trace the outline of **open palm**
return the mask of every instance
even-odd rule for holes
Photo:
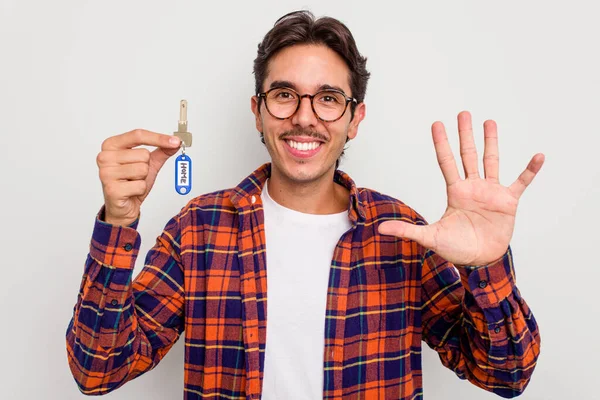
[[[481,179],[478,169],[477,151],[475,147],[470,112],[462,111],[458,116],[458,126],[460,141],[460,151],[465,173],[465,180],[460,177],[453,154],[450,148],[444,126],[441,122],[435,122],[432,126],[432,134],[438,161],[446,182],[448,201],[446,211],[438,222],[429,225],[421,226],[399,221],[388,221],[381,223],[379,229],[380,233],[411,239],[432,250],[453,264],[474,266],[487,265],[502,257],[506,251],[512,237],[519,198],[543,165],[545,155],[538,153],[532,158],[527,167],[510,187],[501,186],[498,175],[499,165],[497,130],[496,123],[490,119],[484,123],[485,146],[483,159],[484,163],[485,177]]]

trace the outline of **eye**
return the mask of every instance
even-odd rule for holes
[[[336,92],[322,92],[318,97],[318,101],[322,103],[333,104],[340,104],[344,102],[343,96],[340,94]]]
[[[290,89],[282,88],[274,91],[273,90],[272,97],[275,99],[281,101],[291,100],[295,100],[296,98],[296,94],[292,91]]]

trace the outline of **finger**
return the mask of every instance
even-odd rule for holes
[[[453,154],[449,144],[443,123],[438,121],[433,124],[431,128],[438,164],[439,164],[446,182],[448,187],[460,179],[460,177]]]
[[[527,167],[520,175],[517,179],[509,188],[516,198],[519,199],[525,190],[533,180],[541,168],[545,160],[544,154],[538,153],[532,158]]]
[[[484,122],[484,137],[485,142],[483,162],[485,178],[493,182],[498,183],[499,181],[499,154],[498,147],[497,126],[494,120],[488,120]]]
[[[126,164],[117,166],[103,167],[99,172],[101,181],[106,183],[107,182],[121,180],[139,180],[146,179],[149,171],[149,167],[148,163],[135,163],[131,164]]]
[[[137,149],[117,150],[111,150],[101,151],[97,157],[97,163],[99,167],[111,166],[115,166],[132,163],[143,162],[148,162],[150,158],[150,151],[144,148],[135,148]]]
[[[141,145],[169,148],[178,148],[180,145],[180,139],[176,136],[161,134],[141,129],[137,129],[129,132],[111,137],[105,140],[102,145],[102,150],[112,150],[129,149]]]
[[[466,179],[469,178],[479,178],[477,153],[474,141],[473,134],[471,116],[468,111],[464,111],[459,113],[457,118],[458,122],[459,137],[460,143],[460,152]]]
[[[402,238],[413,240],[425,247],[430,249],[434,249],[435,243],[433,233],[430,225],[415,225],[413,224],[395,220],[396,221],[387,221],[380,224],[378,230],[381,235],[390,235]]]

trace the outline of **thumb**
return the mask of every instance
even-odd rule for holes
[[[164,164],[168,159],[179,151],[179,147],[175,148],[163,148],[159,147],[154,150],[150,153],[150,158],[149,163],[150,169],[156,171],[157,174]]]
[[[395,220],[393,221],[386,221],[380,224],[378,230],[381,235],[390,235],[415,241],[423,246],[427,248],[434,248],[434,239],[431,230],[431,225],[417,225]]]

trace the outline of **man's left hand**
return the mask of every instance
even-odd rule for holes
[[[520,197],[542,167],[545,157],[541,152],[533,156],[527,167],[509,187],[502,186],[499,182],[499,163],[497,129],[496,123],[492,120],[484,121],[484,132],[485,144],[483,161],[485,178],[481,178],[479,174],[477,153],[473,137],[471,117],[470,112],[464,111],[458,114],[458,127],[460,142],[460,151],[466,179],[461,178],[442,123],[438,121],[433,124],[431,130],[438,162],[447,185],[448,204],[445,212],[439,221],[429,225],[419,225],[398,221],[387,221],[380,224],[379,233],[413,240],[425,247],[434,251],[449,262],[459,266],[480,266],[487,265],[501,258],[507,250],[513,233],[517,208]]]

